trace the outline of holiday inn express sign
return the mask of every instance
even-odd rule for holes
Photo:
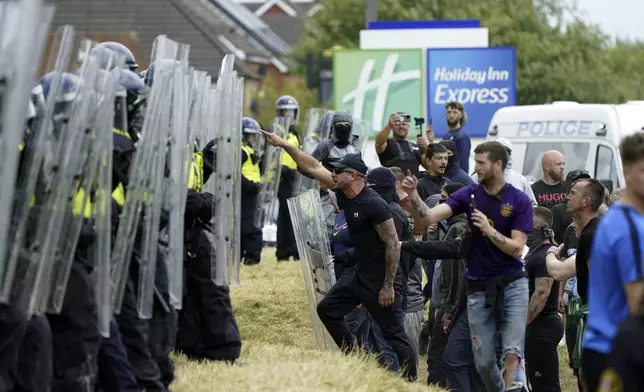
[[[464,105],[468,116],[467,132],[474,137],[484,137],[493,114],[501,107],[514,105],[516,93],[516,62],[514,47],[492,47],[484,48],[385,50],[357,50],[337,51],[334,56],[334,105],[336,110],[351,110],[356,118],[371,121],[375,129],[380,130],[387,121],[389,112],[404,111],[416,117],[431,119],[437,136],[442,136],[447,132],[444,114],[445,104],[450,101],[458,101]],[[410,132],[410,138],[415,138],[415,132]]]
[[[376,129],[381,129],[388,120],[389,113],[403,111],[417,115],[423,112],[423,83],[422,50],[345,50],[334,52],[334,109],[339,110],[350,110],[355,117],[371,122]]]

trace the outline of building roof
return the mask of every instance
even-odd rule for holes
[[[226,34],[227,29],[221,29],[221,24],[211,12],[207,13],[200,0],[54,0],[48,2],[56,4],[56,12],[52,25],[52,29],[65,24],[73,25],[77,30],[97,40],[115,40],[123,43],[134,52],[141,67],[145,67],[149,63],[155,38],[162,34],[179,43],[190,45],[190,64],[197,69],[207,71],[216,80],[222,60],[225,55],[233,52],[225,44],[221,37],[230,39],[234,34]],[[236,55],[235,69],[242,78],[258,80],[262,79],[246,61]]]

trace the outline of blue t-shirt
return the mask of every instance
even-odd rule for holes
[[[469,173],[469,162],[471,150],[471,141],[469,136],[462,128],[458,128],[445,134],[442,140],[451,140],[455,142],[456,146],[456,158],[459,163],[461,169],[467,173]]]
[[[526,194],[509,184],[498,194],[499,200],[486,192],[481,184],[465,186],[451,195],[446,202],[451,209],[454,215],[466,212],[470,226],[474,227],[471,220],[472,206],[472,195],[474,195],[474,203],[477,209],[485,214],[492,222],[495,229],[506,237],[511,238],[511,231],[516,230],[528,233],[533,231],[533,219],[532,206]],[[500,250],[492,241],[487,238],[478,230],[473,229],[470,254],[465,273],[465,277],[469,279],[483,281],[496,277],[514,275],[525,271],[523,261],[507,254]]]
[[[353,247],[349,234],[348,227],[344,211],[340,210],[337,215],[336,214],[335,223],[332,231],[331,240],[331,246],[333,253],[333,255],[337,255],[343,252],[348,250]]]
[[[617,332],[618,325],[628,317],[628,306],[624,286],[641,278],[642,260],[635,260],[634,250],[629,225],[624,212],[628,213],[632,219],[637,229],[640,249],[644,253],[644,217],[631,207],[621,204],[617,204],[609,209],[599,223],[593,242],[589,272],[589,305],[587,329],[584,335],[583,347],[605,354],[610,354],[612,347],[612,342]]]

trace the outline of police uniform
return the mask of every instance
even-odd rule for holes
[[[262,246],[262,231],[254,225],[254,215],[256,210],[258,193],[261,189],[261,174],[258,155],[251,146],[244,144],[241,146],[242,152],[242,163],[241,172],[242,176],[241,223],[241,255],[246,264],[258,264],[260,261]]]
[[[297,165],[293,158],[284,151],[282,151],[280,157],[280,161],[282,169],[278,191],[279,208],[277,226],[277,241],[276,258],[279,260],[287,260],[292,257],[298,260],[299,256],[287,203],[287,199],[293,196],[293,186],[297,169]],[[300,148],[300,142],[292,125],[286,138],[286,142],[297,148]]]
[[[179,317],[176,351],[181,352],[193,359],[235,361],[241,353],[241,338],[231,304],[229,288],[216,285],[211,277],[212,233],[202,224],[210,221],[212,198],[210,194],[200,194],[203,184],[207,182],[214,170],[213,163],[215,159],[212,141],[202,151],[194,154],[189,176],[189,191],[186,209],[185,258],[185,278],[183,304]],[[200,200],[204,206],[200,209],[194,206],[193,200]]]

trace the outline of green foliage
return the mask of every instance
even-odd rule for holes
[[[282,91],[278,89],[273,78],[267,77],[264,81],[260,92],[258,95],[257,102],[259,110],[259,115],[254,117],[263,127],[268,128],[273,121],[276,115],[276,102],[279,97],[283,95],[290,95],[296,98],[300,106],[300,124],[298,128],[302,128],[308,110],[312,108],[320,107],[318,94],[316,90],[309,90],[302,79],[298,77],[285,79]]]
[[[384,20],[479,19],[489,30],[490,46],[513,45],[517,50],[517,104],[537,104],[561,100],[597,103],[617,103],[635,99],[644,99],[644,42],[614,42],[597,27],[584,21],[579,11],[566,0],[483,0],[479,1],[459,0],[380,0],[378,18]],[[323,0],[323,6],[305,26],[302,44],[294,50],[296,57],[302,58],[308,53],[320,54],[336,45],[348,48],[359,48],[359,31],[365,28],[365,0]]]

